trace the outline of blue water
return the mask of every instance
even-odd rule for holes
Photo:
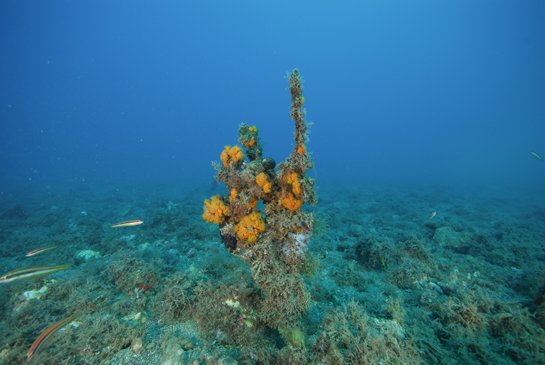
[[[435,183],[512,185],[542,187],[545,170],[529,153],[532,149],[545,155],[544,90],[545,26],[542,22],[545,6],[541,1],[510,2],[358,2],[322,3],[307,1],[263,3],[241,1],[212,3],[144,2],[55,2],[5,2],[1,4],[0,148],[3,158],[0,172],[2,190],[22,186],[126,184],[148,181],[198,182],[210,177],[210,161],[218,158],[223,145],[237,142],[236,126],[243,122],[259,126],[268,143],[264,152],[281,160],[292,148],[292,125],[289,119],[285,74],[297,66],[305,79],[307,119],[313,123],[310,146],[320,178],[341,182],[349,180],[426,184]]]
[[[303,78],[307,122],[311,123],[308,147],[316,168],[308,174],[316,179],[320,200],[315,212],[329,219],[329,233],[315,241],[318,252],[335,251],[337,242],[347,240],[356,248],[359,234],[350,242],[350,229],[396,234],[417,235],[431,248],[438,242],[421,222],[435,209],[439,225],[490,236],[522,229],[529,248],[535,282],[508,299],[512,301],[535,300],[543,277],[543,220],[545,209],[545,163],[530,155],[533,150],[545,158],[545,3],[541,1],[295,1],[2,1],[0,5],[0,212],[8,220],[1,235],[2,271],[20,267],[13,259],[17,251],[35,248],[48,242],[31,236],[51,237],[60,232],[86,232],[90,226],[80,211],[88,212],[96,229],[126,219],[148,218],[152,213],[169,215],[168,201],[191,206],[183,209],[186,225],[202,225],[200,201],[225,190],[215,188],[212,161],[218,161],[225,145],[236,145],[241,122],[259,127],[265,154],[280,163],[294,147],[287,73],[298,67]],[[220,241],[212,227],[204,234],[183,238],[183,246],[171,246],[185,257],[196,240]],[[32,225],[62,206],[62,227],[47,231]],[[523,254],[508,260],[505,245],[492,264],[517,271],[524,265]],[[151,231],[145,225],[133,229],[151,242],[173,231],[157,224]],[[366,223],[347,217],[342,204],[353,204]],[[113,255],[112,250],[80,240],[73,250],[92,248]],[[332,258],[341,267],[357,256]],[[376,204],[380,219],[366,209],[366,204]],[[118,213],[129,205],[134,208],[129,217]],[[27,218],[33,223],[8,223]],[[469,254],[456,246],[454,254]],[[42,327],[54,322],[44,317]],[[24,289],[40,288],[27,283]],[[536,306],[527,307],[535,315]],[[498,238],[494,245],[506,243]]]

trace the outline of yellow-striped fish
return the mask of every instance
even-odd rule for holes
[[[56,245],[53,245],[49,246],[45,246],[37,248],[33,250],[26,254],[26,257],[28,257],[36,255],[56,248],[57,247],[59,247]]]
[[[6,283],[18,281],[37,277],[54,273],[63,270],[70,268],[70,265],[60,265],[58,266],[35,266],[27,267],[15,270],[8,273],[1,277],[0,278],[0,283]]]
[[[52,325],[42,332],[38,338],[34,342],[28,352],[27,357],[28,362],[32,357],[38,350],[42,344],[46,342],[50,337],[67,324],[73,321],[78,318],[83,314],[82,311],[76,311],[73,315],[58,322]]]
[[[436,213],[436,211],[433,211],[427,218],[427,220],[430,220],[435,217]]]
[[[145,223],[141,220],[131,220],[127,221],[121,222],[111,225],[112,228],[122,227],[139,225],[143,223]]]
[[[544,161],[542,157],[536,152],[535,151],[531,151],[531,155],[535,157],[537,159],[541,161]]]

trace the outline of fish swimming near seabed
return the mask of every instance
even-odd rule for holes
[[[32,357],[38,350],[42,344],[46,342],[49,338],[64,326],[78,318],[83,314],[82,311],[76,311],[73,315],[58,322],[52,325],[42,332],[34,342],[28,352],[27,357],[28,362]]]
[[[45,275],[51,274],[56,272],[70,268],[70,265],[61,265],[57,266],[34,266],[17,269],[10,272],[1,277],[0,278],[0,283],[6,283],[18,281],[33,278],[39,277]]]
[[[533,151],[531,151],[531,155],[535,157],[537,159],[541,161],[545,161],[544,160],[537,152]]]
[[[427,218],[427,220],[430,220],[435,217],[436,213],[436,211],[433,211]]]
[[[128,221],[121,222],[111,225],[112,228],[122,227],[139,225],[145,222],[141,220],[130,220]]]
[[[26,254],[26,257],[28,257],[36,255],[56,248],[57,247],[59,247],[56,245],[52,245],[48,246],[45,246],[37,248],[33,250]]]

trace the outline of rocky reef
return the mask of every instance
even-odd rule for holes
[[[289,157],[277,166],[273,158],[263,158],[263,151],[258,128],[244,123],[239,127],[239,146],[226,146],[220,157],[222,164],[216,164],[218,182],[224,182],[229,192],[229,197],[214,196],[205,202],[203,218],[208,222],[219,224],[223,243],[231,253],[244,259],[250,267],[253,279],[260,292],[260,319],[273,328],[290,328],[296,326],[301,314],[309,310],[310,295],[300,274],[306,259],[306,247],[312,231],[313,215],[301,209],[304,203],[316,205],[317,195],[313,188],[316,181],[307,175],[307,171],[313,168],[313,163],[304,143],[308,141],[305,117],[303,89],[299,72],[296,68],[288,77],[291,96],[291,119],[295,121],[295,145]]]

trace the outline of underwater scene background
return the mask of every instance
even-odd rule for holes
[[[545,3],[538,1],[468,1],[446,2],[400,1],[232,1],[0,2],[0,331],[0,364],[545,364],[545,161]]]

